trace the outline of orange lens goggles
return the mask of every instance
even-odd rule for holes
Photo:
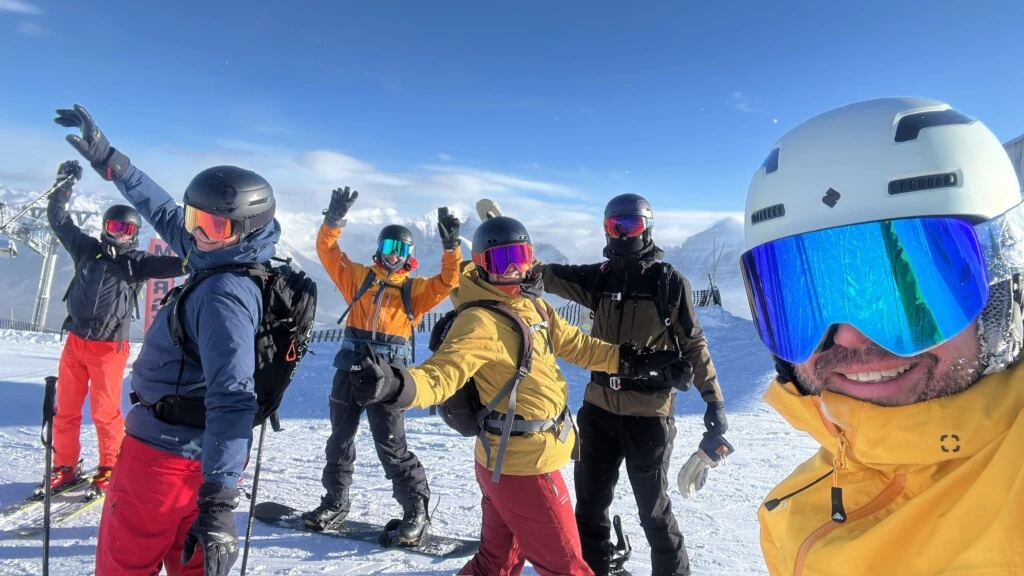
[[[225,240],[233,236],[235,232],[233,222],[229,219],[225,217],[212,214],[186,204],[185,209],[185,228],[190,233],[194,233],[196,229],[201,228],[209,240],[216,242]]]

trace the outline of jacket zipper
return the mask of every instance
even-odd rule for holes
[[[906,474],[897,474],[883,490],[872,500],[864,506],[852,512],[846,517],[845,521],[855,521],[873,514],[889,505],[902,493],[906,486]],[[802,576],[807,556],[813,546],[839,527],[841,524],[831,519],[815,530],[802,544],[797,553],[794,570],[794,576]]]

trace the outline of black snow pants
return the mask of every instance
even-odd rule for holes
[[[425,470],[416,456],[407,447],[405,431],[404,412],[391,405],[376,403],[365,407],[378,458],[383,466],[387,479],[392,481],[394,498],[404,506],[414,503],[419,496],[428,500],[430,495]],[[328,493],[347,495],[352,482],[356,457],[355,438],[364,408],[355,402],[352,397],[348,371],[340,369],[336,372],[330,398],[330,415],[332,432],[326,445],[326,464],[322,476],[322,484]]]
[[[608,555],[604,547],[610,542],[611,523],[609,513],[621,464],[625,461],[627,474],[635,497],[641,525],[651,548],[652,575],[657,576],[690,575],[689,561],[683,538],[672,511],[668,490],[668,468],[676,430],[673,416],[659,417],[619,416],[584,401],[577,417],[581,449],[580,458],[575,464],[576,516],[584,558],[596,575],[601,576],[608,573]]]

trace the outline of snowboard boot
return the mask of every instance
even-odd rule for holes
[[[347,492],[341,493],[329,493],[321,498],[321,504],[317,508],[302,515],[305,524],[314,531],[322,531],[335,528],[345,520],[350,510],[350,502]]]
[[[88,498],[93,499],[101,497],[105,495],[109,484],[113,468],[101,466],[92,478],[90,487],[88,493]]]
[[[403,546],[417,546],[421,543],[429,524],[429,517],[427,511],[427,499],[422,497],[417,497],[413,502],[403,505],[403,517],[397,529],[397,535],[399,544]]]

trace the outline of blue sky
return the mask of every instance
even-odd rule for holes
[[[944,100],[986,123],[1004,142],[1024,132],[1021,30],[1024,2],[683,2],[382,0],[353,2],[178,1],[171,3],[126,1],[0,0],[0,184],[41,187],[70,150],[61,140],[64,130],[51,123],[53,109],[78,102],[89,108],[115,144],[177,194],[193,174],[213,161],[234,162],[265,171],[300,210],[320,209],[333,186],[352,183],[366,190],[364,208],[423,212],[449,190],[454,203],[490,195],[535,214],[576,210],[589,227],[607,197],[624,192],[647,194],[663,218],[658,232],[674,239],[696,231],[722,214],[740,212],[749,179],[774,140],[804,119],[848,102],[886,95],[919,95]]]

